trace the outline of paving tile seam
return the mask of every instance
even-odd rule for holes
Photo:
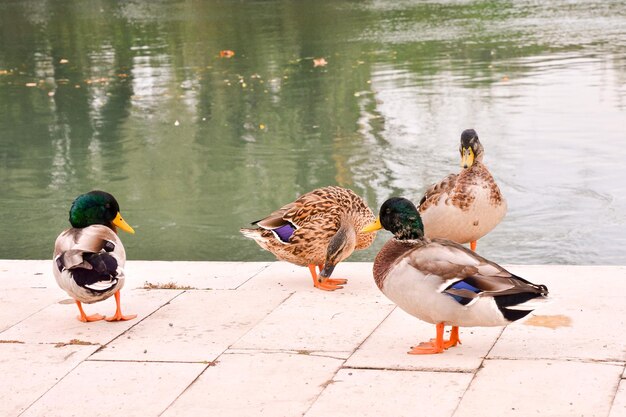
[[[611,404],[608,410],[608,412],[607,416],[611,416],[612,414],[613,408],[615,405],[618,398],[620,387],[622,385],[623,381],[626,381],[626,375],[625,377],[624,373],[626,370],[626,363],[622,368],[622,370],[620,374],[620,378],[618,379],[617,383],[613,392]]]
[[[125,330],[105,343],[101,345],[99,349],[98,349],[85,359],[89,360],[90,357],[104,349],[108,347],[108,345],[114,342],[118,339],[126,334],[145,320],[146,320],[162,308],[170,304],[174,300],[187,291],[181,290],[174,290],[179,292],[169,299],[164,303],[160,305],[148,314],[139,319]],[[171,291],[170,289],[166,291]]]
[[[380,321],[372,330],[358,345],[346,359],[346,361],[350,359],[358,350],[360,350],[363,345],[383,324],[389,317],[398,307],[395,304],[390,310],[388,314],[383,318]]]
[[[337,379],[337,375],[341,370],[347,359],[343,360],[342,364],[339,366],[337,368],[326,382],[320,385],[320,389],[311,401],[307,408],[301,413],[302,417],[306,417],[306,416],[314,405],[316,404],[319,399],[329,386],[333,384]]]
[[[265,266],[264,266],[259,270],[252,275],[247,279],[234,288],[235,291],[247,283],[259,274],[269,268],[272,264],[272,262],[267,262]]]
[[[211,366],[216,366],[218,361],[217,359],[213,361],[186,361],[182,360],[178,361],[169,360],[171,361],[164,360],[148,359],[144,360],[134,359],[101,359],[89,357],[82,362],[104,362],[127,363],[168,363],[175,364],[179,363],[182,364],[186,364],[193,363],[206,365]]]
[[[31,408],[35,404],[49,392],[53,389],[60,383],[69,375],[80,365],[86,361],[84,360],[77,362],[75,366],[70,369],[64,374],[56,379],[56,382],[55,382],[39,396],[36,398],[15,417],[21,416]]]
[[[626,360],[612,359],[599,359],[587,358],[565,357],[560,358],[548,357],[516,357],[494,356],[484,358],[484,361],[498,360],[507,361],[541,361],[564,362],[572,362],[594,364],[601,364],[617,366],[623,366],[626,364]]]
[[[295,294],[295,291],[293,292],[286,293],[286,297],[281,300],[276,306],[254,325],[229,346],[221,352],[215,356],[215,359],[207,364],[189,384],[157,415],[161,416],[165,413],[175,404],[177,400],[189,390],[193,385],[210,367],[215,366],[219,366],[219,362],[221,357],[228,352],[229,349],[240,340],[255,327],[274,311],[278,308],[292,296]],[[206,363],[204,361],[199,363]]]
[[[347,358],[335,356],[330,354],[324,354],[324,351],[311,351],[305,350],[283,349],[254,348],[239,348],[233,349],[229,348],[220,354],[221,355],[226,354],[231,355],[242,354],[240,355],[261,354],[289,354],[306,356],[319,357],[340,360],[344,362],[347,361]],[[344,352],[349,354],[348,350]]]
[[[476,379],[481,370],[484,366],[486,358],[488,358],[497,343],[503,334],[507,326],[500,328],[500,332],[494,340],[490,348],[486,353],[484,357],[482,357],[479,364],[474,371],[471,379],[460,396],[456,405],[450,416],[453,417],[456,415],[463,400],[466,394],[469,392],[470,388]]]
[[[202,376],[207,369],[213,366],[216,361],[213,361],[213,362],[206,365],[196,376],[188,385],[181,390],[175,398],[164,407],[162,411],[158,413],[159,417],[163,415],[194,383]]]
[[[231,344],[227,349],[230,349],[234,345],[235,345],[249,333],[258,325],[261,323],[269,316],[291,298],[297,291],[285,291],[286,296],[273,308],[253,325],[244,333]]]
[[[29,319],[51,305],[59,303],[60,300],[55,301],[55,302],[48,304],[37,310],[32,314],[4,329],[0,332],[0,338],[2,334],[3,333],[11,329],[12,328]]]
[[[434,367],[430,368],[429,367],[417,368],[387,367],[365,366],[344,365],[341,369],[350,370],[382,371],[405,372],[420,372],[435,373],[468,374],[473,374],[478,371],[474,369],[460,368],[452,369],[454,368],[438,368]]]

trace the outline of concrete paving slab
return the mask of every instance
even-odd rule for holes
[[[55,285],[49,261],[0,261],[0,327],[0,374],[20,383],[8,393],[15,398],[0,397],[0,415],[11,416],[30,406],[24,415],[157,415],[165,410],[173,415],[209,414],[202,401],[208,389],[226,397],[211,396],[214,406],[223,408],[225,415],[249,415],[263,409],[265,415],[340,415],[415,415],[425,409],[428,414],[491,417],[505,415],[607,416],[613,403],[612,417],[624,415],[625,347],[618,336],[624,327],[626,267],[546,266],[509,266],[510,270],[533,282],[548,284],[555,301],[537,310],[536,314],[571,319],[571,326],[550,328],[516,324],[508,326],[486,360],[482,360],[501,328],[461,328],[462,345],[438,355],[416,357],[405,353],[411,345],[434,336],[434,327],[405,314],[384,297],[373,284],[370,263],[341,263],[333,275],[351,279],[344,290],[328,293],[313,288],[307,269],[284,263],[160,263],[129,261],[129,280],[121,295],[125,313],[139,313],[139,319],[122,323],[81,323],[75,320],[76,306],[57,303],[69,297]],[[145,275],[164,278],[152,283],[196,287],[213,285],[220,290],[156,290],[132,289],[143,286]],[[112,314],[115,305],[113,299],[85,307],[88,313]],[[232,389],[241,393],[238,412],[220,379],[227,378]],[[140,385],[140,398],[124,391]],[[57,342],[96,344],[55,347]],[[95,390],[91,382],[96,381],[97,397],[82,392]],[[183,361],[213,361],[215,366]],[[457,400],[469,383],[460,406]],[[437,401],[441,389],[446,402]],[[274,309],[263,309],[274,302]],[[455,387],[445,385],[457,380]],[[74,398],[88,399],[84,404]]]
[[[142,288],[146,282],[155,285],[166,285],[172,283],[182,287],[191,287],[195,289],[235,289],[272,264],[267,262],[202,262],[180,261],[173,262],[165,261],[128,261],[126,265],[126,274],[133,279],[132,288]]]
[[[619,384],[618,389],[611,408],[610,412],[609,417],[622,417],[626,416],[626,380],[622,379]]]
[[[41,287],[39,288],[58,287],[52,273],[52,250],[50,260],[0,260],[0,289],[4,289],[15,288],[20,289]]]
[[[58,416],[109,416],[142,417],[157,416],[172,402],[179,396],[206,367],[204,364],[176,363],[119,362],[86,361],[81,364],[29,408],[22,417],[43,416],[49,417]]]
[[[359,368],[371,368],[409,370],[428,370],[470,372],[476,371],[502,331],[502,327],[472,328],[460,328],[460,334],[462,344],[447,350],[442,354],[436,355],[410,355],[406,353],[411,347],[435,337],[436,333],[435,326],[417,319],[397,307],[367,339],[347,361],[345,366]]]
[[[490,353],[489,358],[523,358],[574,359],[612,361],[626,361],[626,340],[621,336],[626,328],[626,297],[614,296],[596,295],[592,297],[565,296],[537,309],[533,314],[538,317],[547,318],[546,323],[550,325],[552,317],[555,328],[531,326],[532,317],[522,323],[508,326]],[[567,320],[572,321],[568,326]]]
[[[454,417],[497,416],[568,416],[587,417],[608,415],[623,367],[613,364],[566,361],[534,360],[487,360],[471,384],[460,403]]]
[[[36,313],[49,305],[56,303],[65,298],[60,294],[58,290],[51,288],[40,288],[19,288],[2,289],[0,292],[0,304],[3,308],[0,308],[0,339],[2,339],[1,332]]]
[[[90,355],[100,346],[96,345],[69,345],[57,347],[53,345],[10,343],[0,343],[0,373],[3,381],[0,385],[0,416],[16,416],[49,390],[61,379]]]
[[[120,322],[112,322],[100,321],[88,323],[83,323],[77,320],[78,310],[75,304],[52,304],[0,334],[1,338],[7,340],[16,340],[31,343],[50,343],[67,342],[74,339],[92,343],[105,344],[135,325],[182,292],[177,290],[122,290],[121,296],[123,312],[127,314],[138,314],[137,319]],[[109,316],[115,312],[115,302],[112,296],[110,299],[90,305],[83,305],[87,314],[99,313]],[[59,289],[60,293],[65,294]]]
[[[374,301],[347,293],[314,291],[297,292],[276,309],[232,347],[238,349],[264,349],[342,352],[341,357],[348,357],[394,307],[390,304]]]
[[[288,417],[301,415],[307,410],[341,365],[342,361],[337,359],[299,354],[287,353],[248,352],[235,354],[229,353],[222,355],[216,365],[208,368],[189,389],[168,408],[162,417],[212,415],[224,417],[283,416]]]
[[[95,359],[152,361],[172,361],[189,362],[212,361],[265,317],[291,294],[283,291],[261,292],[252,290],[226,291],[222,290],[202,291],[187,291],[131,329],[123,336],[108,345],[94,356]]]
[[[274,262],[269,266],[243,285],[242,288],[251,289],[265,289],[278,287],[290,291],[301,291],[320,292],[314,287],[310,273],[307,267],[301,267],[285,262]],[[375,285],[372,273],[372,264],[364,262],[341,262],[335,269],[331,278],[343,278],[348,279],[348,283],[341,289],[334,292],[353,293],[357,293],[363,296],[372,296],[380,299],[385,298]]]
[[[440,372],[426,372],[378,370],[341,369],[304,417],[314,417],[393,416],[398,417],[409,416],[450,417],[459,400],[472,379],[472,374]],[[483,416],[486,414],[475,414]]]

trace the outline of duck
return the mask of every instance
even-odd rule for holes
[[[332,291],[342,288],[347,283],[347,279],[335,278],[330,277],[336,265],[350,256],[354,250],[361,250],[370,246],[376,237],[370,233],[361,233],[360,230],[375,219],[374,214],[363,199],[351,190],[337,186],[326,186],[306,193],[262,219],[251,223],[256,228],[241,228],[240,232],[246,237],[253,239],[259,246],[275,255],[278,260],[286,261],[296,265],[308,266],[315,288],[326,291]]]
[[[72,227],[60,233],[55,241],[53,257],[53,274],[57,283],[75,302],[79,311],[78,320],[85,323],[102,320],[111,321],[133,320],[137,315],[124,315],[121,311],[120,291],[124,285],[125,279],[124,269],[126,258],[125,249],[117,234],[118,228],[134,235],[134,230],[121,216],[118,201],[110,194],[104,191],[94,190],[74,198],[69,213],[69,221]],[[82,307],[82,303],[91,304],[107,299],[113,295],[116,302],[116,312],[108,318],[100,314],[87,315]]]
[[[469,243],[472,250],[476,251],[477,241],[488,233],[498,225],[504,217],[507,211],[507,203],[492,175],[483,162],[484,148],[479,139],[478,135],[474,129],[465,129],[461,135],[459,151],[461,156],[461,171],[457,174],[450,174],[439,182],[430,186],[425,192],[417,206],[425,227],[426,238],[446,238],[462,244]]]
[[[376,257],[373,266],[374,281],[382,293],[407,313],[423,321],[436,325],[436,337],[427,342],[423,342],[411,349],[408,354],[436,354],[460,343],[459,327],[490,326],[505,326],[527,316],[542,301],[547,300],[548,290],[545,285],[536,285],[508,271],[499,265],[480,256],[466,247],[451,240],[435,238],[430,239],[425,236],[424,224],[417,208],[411,201],[400,197],[392,197],[384,202],[375,221],[363,228],[360,232],[372,232],[382,229],[390,231],[394,236],[385,243]],[[445,326],[451,326],[450,339],[444,340]]]

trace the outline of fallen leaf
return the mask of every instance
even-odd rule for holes
[[[314,67],[325,66],[329,63],[323,57],[321,58],[314,58],[313,61]]]
[[[235,52],[231,50],[222,50],[219,52],[219,56],[222,58],[230,58],[234,56],[235,54]]]
[[[69,61],[67,59],[63,58],[59,60],[59,63],[62,64],[67,64]]]
[[[525,321],[523,324],[532,326],[543,327],[554,329],[561,327],[571,327],[571,318],[567,316],[563,315],[536,315]]]

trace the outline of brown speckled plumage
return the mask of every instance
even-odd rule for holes
[[[358,233],[364,226],[374,220],[374,216],[372,212],[367,206],[363,199],[350,190],[336,186],[330,186],[314,190],[301,196],[293,202],[286,205],[272,213],[267,217],[257,222],[258,228],[245,228],[240,230],[244,235],[254,239],[260,246],[274,254],[278,259],[304,266],[312,264],[323,265],[326,259],[328,245],[332,237],[343,227],[348,235],[348,240],[352,239],[355,247],[351,249],[347,247],[340,261],[348,257],[354,249],[364,249],[370,246],[375,237],[375,233]],[[283,242],[270,230],[290,223],[297,227],[287,242]]]
[[[473,130],[473,136],[470,142],[462,140],[461,148],[471,146],[475,156],[472,166],[463,169],[457,174],[450,174],[441,181],[428,188],[421,200],[418,208],[423,220],[425,236],[431,238],[446,238],[461,243],[476,241],[490,231],[499,223],[506,213],[507,205],[492,175],[482,161],[483,157],[483,148]]]

